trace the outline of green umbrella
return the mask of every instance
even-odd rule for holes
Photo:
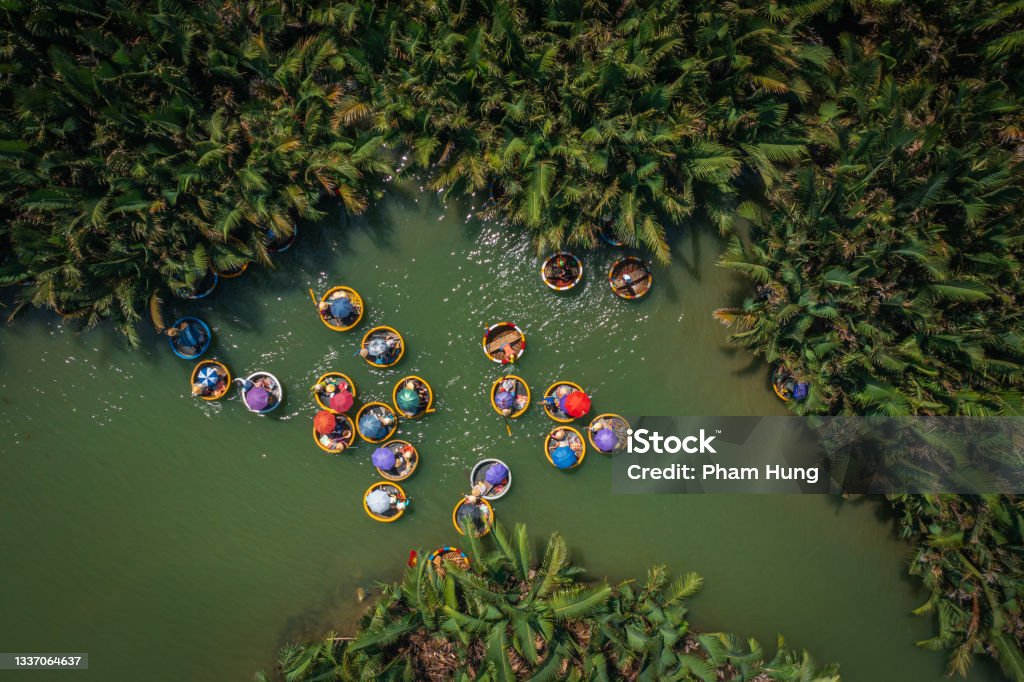
[[[414,413],[418,411],[420,402],[420,398],[416,391],[408,388],[403,388],[397,395],[397,403],[400,409],[405,412]]]

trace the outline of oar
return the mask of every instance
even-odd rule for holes
[[[311,288],[308,290],[311,298],[314,304],[314,305],[318,305],[318,302],[314,293],[312,289]]]

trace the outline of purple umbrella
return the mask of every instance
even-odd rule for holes
[[[509,409],[513,407],[515,403],[515,396],[507,391],[499,391],[495,397],[495,402],[499,409]]]
[[[607,428],[603,428],[598,430],[594,437],[594,442],[597,448],[604,452],[609,452],[615,449],[618,444],[618,439],[613,431]]]
[[[261,387],[257,386],[248,391],[245,395],[245,400],[246,404],[251,410],[258,411],[262,411],[269,405],[271,397],[268,391]]]
[[[486,482],[492,485],[497,485],[508,478],[509,470],[505,465],[499,462],[496,462],[490,466],[486,472],[485,477]]]
[[[394,452],[388,448],[382,447],[376,449],[372,454],[372,462],[375,467],[383,471],[389,471],[394,468],[396,460]]]

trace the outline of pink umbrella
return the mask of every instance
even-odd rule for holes
[[[352,407],[354,400],[352,395],[348,390],[340,389],[332,395],[329,404],[331,409],[339,413],[344,412]]]

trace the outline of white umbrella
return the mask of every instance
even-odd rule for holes
[[[391,504],[389,495],[384,490],[377,488],[369,493],[366,498],[367,507],[373,512],[377,514],[382,514],[390,509]]]

